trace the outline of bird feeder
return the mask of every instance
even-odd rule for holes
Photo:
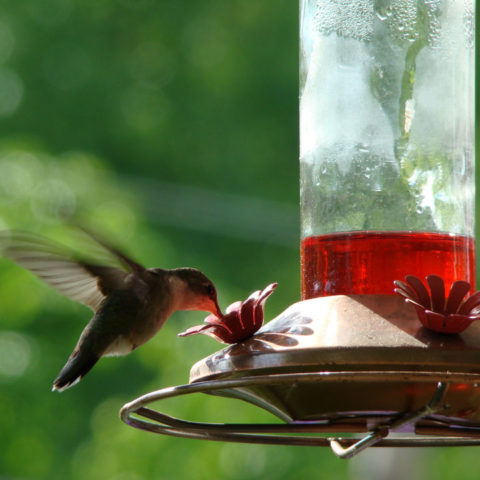
[[[191,367],[190,383],[149,393],[123,406],[120,417],[131,426],[154,432],[191,438],[257,443],[330,446],[339,457],[348,458],[370,446],[452,446],[480,444],[480,322],[480,294],[475,294],[474,187],[474,1],[380,0],[300,0],[300,182],[302,223],[301,254],[302,299],[250,336],[207,357]],[[147,407],[153,401],[198,392],[236,398],[258,405],[282,419],[284,424],[252,425],[195,423],[174,418]]]

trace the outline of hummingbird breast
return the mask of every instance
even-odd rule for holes
[[[162,290],[163,295],[150,285],[141,289],[136,285],[130,285],[126,288],[112,292],[105,300],[92,321],[93,325],[103,338],[109,340],[104,344],[103,355],[125,355],[152,338],[162,326],[172,312],[171,306],[170,295],[165,295],[168,291]]]
[[[138,312],[134,323],[129,333],[128,340],[132,346],[132,350],[145,343],[153,337],[161,328],[172,312],[166,299],[159,302],[157,298],[157,301],[151,301],[144,305],[142,309]]]

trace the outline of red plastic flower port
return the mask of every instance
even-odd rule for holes
[[[459,333],[465,330],[474,321],[480,319],[480,290],[463,300],[470,289],[470,284],[465,281],[456,281],[452,285],[448,298],[445,297],[444,279],[436,275],[430,275],[426,277],[430,293],[418,277],[410,275],[405,278],[406,283],[401,281],[395,281],[395,292],[404,297],[406,302],[411,303],[415,308],[420,321],[427,328],[434,331],[444,333]]]
[[[177,336],[186,336],[199,333],[208,335],[223,343],[230,344],[237,343],[253,335],[262,326],[264,318],[264,305],[266,300],[273,292],[278,283],[274,283],[267,286],[265,289],[256,291],[249,296],[244,302],[238,301],[232,304],[226,309],[226,313],[220,318],[212,314],[205,318],[205,324],[192,327]]]

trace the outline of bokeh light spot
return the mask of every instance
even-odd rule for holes
[[[2,327],[17,328],[22,328],[34,322],[35,320],[35,314],[41,304],[41,293],[39,288],[31,288],[32,282],[32,274],[18,267],[8,260],[0,258],[0,324]]]
[[[24,373],[29,364],[31,357],[31,349],[28,340],[21,334],[11,331],[0,331],[0,379],[8,379],[20,376]]]
[[[6,221],[0,216],[0,231],[7,230],[9,227]]]
[[[78,44],[70,43],[55,43],[47,52],[44,59],[43,66],[45,76],[51,85],[61,90],[68,91],[77,90],[85,84],[91,75],[92,69],[92,63],[90,58],[86,51]]]
[[[169,113],[170,107],[169,101],[163,93],[159,92],[151,92],[137,86],[133,86],[124,92],[121,98],[121,110],[126,123],[132,128],[142,133],[146,133],[161,128],[162,124]]]
[[[127,471],[119,474],[113,477],[112,476],[112,480],[142,480],[145,478],[135,472]]]
[[[10,28],[9,24],[2,20],[0,20],[0,64],[3,64],[9,58],[13,51],[15,42],[13,33],[11,28]]]
[[[5,465],[15,476],[14,478],[32,479],[49,478],[48,473],[51,467],[53,455],[52,440],[42,431],[36,431],[32,428],[29,428],[28,432],[19,433],[9,444],[5,445]]]
[[[72,0],[36,0],[28,2],[28,11],[32,19],[41,25],[49,27],[59,25],[65,22],[69,17],[73,9],[74,1]]]
[[[129,8],[133,10],[139,10],[147,8],[152,6],[153,2],[153,0],[122,0],[122,3]]]
[[[261,478],[265,468],[266,459],[265,458],[265,451],[254,446],[248,446],[242,445],[240,448],[238,445],[226,444],[221,448],[220,459],[220,465],[224,473],[230,478]]]
[[[186,27],[183,38],[184,47],[192,64],[201,69],[209,71],[213,77],[217,73],[213,67],[218,66],[226,56],[228,49],[228,37],[227,33],[222,25],[214,21],[207,18],[199,18]]]
[[[171,52],[165,47],[159,43],[142,43],[131,53],[128,63],[130,74],[135,81],[139,82],[147,88],[157,89],[168,84],[173,78],[175,71],[174,58]]]
[[[71,216],[75,210],[76,206],[76,196],[68,185],[63,181],[54,178],[43,182],[38,185],[32,193],[30,205],[32,213],[40,220],[49,223],[58,221],[58,219],[65,219]]]
[[[0,69],[0,117],[8,117],[15,113],[19,106],[22,100],[24,91],[23,83],[19,76],[13,71],[4,67]]]
[[[99,225],[103,229],[121,234],[122,239],[127,239],[135,233],[136,225],[136,220],[135,213],[126,204],[116,201],[108,201],[100,204],[96,207],[92,213],[92,222]]]
[[[29,194],[33,185],[33,180],[29,171],[20,164],[13,160],[9,160],[0,160],[0,194],[2,198],[13,199],[21,198],[24,196]]]

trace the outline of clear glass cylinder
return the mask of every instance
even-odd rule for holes
[[[423,279],[429,273],[444,277],[447,288],[453,281],[463,279],[475,285],[474,232],[474,0],[300,0],[300,166],[302,233],[301,256],[303,298],[340,294],[393,294],[393,281],[411,273]]]

